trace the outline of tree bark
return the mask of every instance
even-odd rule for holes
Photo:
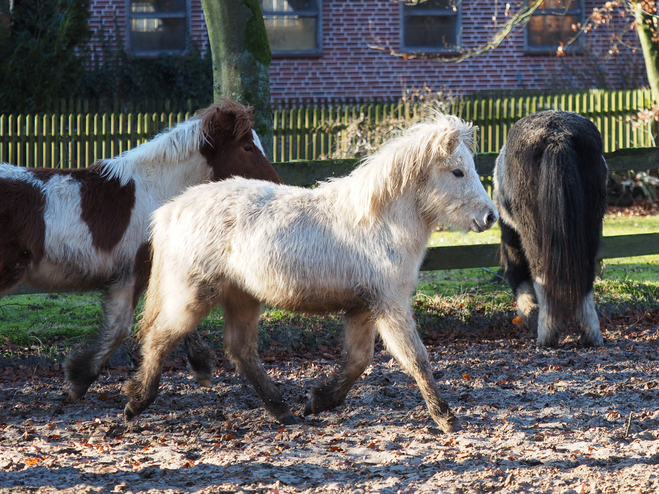
[[[636,23],[636,28],[639,38],[643,54],[648,80],[651,90],[654,103],[659,103],[659,41],[657,41],[657,34],[652,15],[643,9],[643,2],[632,1]]]
[[[213,92],[215,101],[225,97],[254,107],[255,127],[268,156],[272,161],[273,139],[273,129],[269,82],[269,70],[271,59],[271,53],[259,0],[202,0],[212,57],[213,73]]]

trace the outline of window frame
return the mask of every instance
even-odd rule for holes
[[[585,0],[575,0],[575,4],[579,6],[571,9],[537,9],[531,17],[537,16],[558,15],[574,15],[578,10],[579,22],[583,27],[585,20]],[[555,54],[561,45],[553,45],[531,46],[529,42],[530,28],[528,22],[524,29],[524,51],[528,54]],[[583,51],[583,37],[581,32],[574,43],[564,48],[564,53],[579,53]]]
[[[271,46],[271,53],[273,57],[298,57],[319,56],[323,54],[323,46],[322,42],[323,38],[322,32],[323,20],[322,14],[323,8],[323,4],[322,0],[310,0],[316,5],[316,10],[297,11],[292,15],[288,15],[283,11],[268,11],[264,10],[262,1],[260,1],[264,21],[269,18],[274,20],[278,17],[293,17],[316,18],[316,48],[308,50],[273,50]]]
[[[189,40],[191,36],[192,23],[191,16],[191,0],[185,0],[185,12],[131,12],[131,6],[132,0],[125,0],[126,16],[127,20],[126,25],[126,48],[128,52],[138,57],[156,57],[160,55],[175,55],[187,53],[189,49]],[[184,19],[185,31],[184,48],[180,50],[169,50],[165,49],[157,50],[138,50],[133,47],[131,36],[132,31],[131,26],[133,19],[160,19],[162,18],[179,18]]]
[[[455,10],[451,9],[449,14],[449,9],[430,9],[418,10],[415,14],[413,10],[406,9],[406,7],[414,7],[405,5],[405,3],[401,1],[400,10],[400,24],[399,28],[400,36],[400,52],[405,53],[451,54],[461,53],[462,49],[462,1],[457,0],[455,3]],[[433,46],[421,46],[409,47],[405,45],[405,25],[406,17],[420,17],[422,16],[449,17],[454,17],[456,25],[456,42],[455,47],[450,49]]]

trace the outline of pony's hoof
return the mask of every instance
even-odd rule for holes
[[[207,376],[195,376],[195,380],[200,386],[209,388],[213,386],[212,385],[211,378]]]
[[[323,405],[321,401],[315,398],[309,401],[306,405],[304,411],[304,416],[306,416],[318,414],[329,409],[329,408]]]
[[[135,417],[139,415],[139,413],[135,413],[131,408],[130,403],[125,406],[124,411],[125,420],[128,421],[132,420]]]
[[[77,401],[84,396],[85,392],[80,393],[76,391],[73,389],[69,389],[68,394],[69,400],[73,403],[77,402]]]
[[[277,419],[280,424],[289,426],[290,425],[295,425],[299,423],[299,421],[296,417],[292,415],[290,415]]]
[[[435,422],[437,423],[439,427],[444,433],[448,433],[455,432],[462,430],[462,427],[458,418],[453,415],[438,417],[434,417]]]
[[[599,331],[596,335],[588,334],[582,334],[580,338],[579,342],[582,347],[596,347],[604,345],[604,339],[601,333]]]

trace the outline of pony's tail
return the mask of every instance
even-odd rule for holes
[[[600,211],[602,153],[596,147],[589,149],[562,140],[571,140],[573,136],[563,136],[547,146],[542,156],[538,196],[538,215],[537,223],[543,277],[541,281],[545,287],[548,309],[553,314],[565,314],[577,308],[592,289],[595,273],[595,257],[598,250],[603,211]]]

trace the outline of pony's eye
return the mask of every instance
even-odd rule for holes
[[[453,170],[452,171],[453,175],[458,178],[460,178],[464,177],[464,173],[461,169],[457,168]]]
[[[246,145],[245,147],[244,145],[244,150],[247,152],[252,152],[253,150],[252,146],[250,145]]]

